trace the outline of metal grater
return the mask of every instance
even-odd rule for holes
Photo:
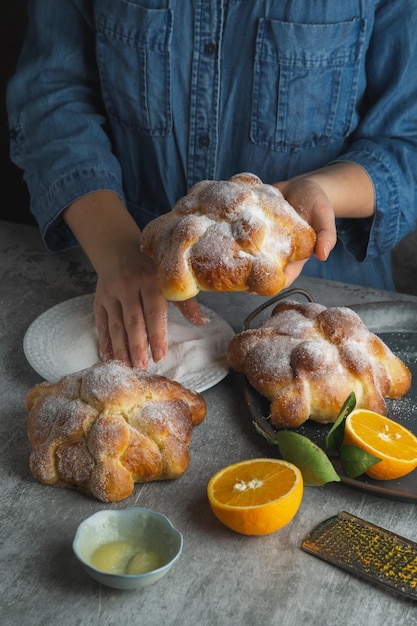
[[[417,599],[417,543],[411,541],[357,517],[345,512],[341,512],[337,515],[327,519],[309,533],[302,545],[302,549],[339,567],[373,582],[381,584],[410,598]]]

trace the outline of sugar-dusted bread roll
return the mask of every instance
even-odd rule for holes
[[[177,478],[187,470],[189,463],[189,446],[193,428],[205,418],[206,406],[203,397],[164,377],[149,374],[141,370],[129,368],[118,362],[103,363],[64,377],[56,383],[43,382],[31,388],[26,397],[28,412],[28,433],[31,446],[30,465],[33,476],[42,483],[77,489],[89,493],[105,502],[121,501],[133,493],[134,483]]]
[[[286,201],[278,189],[270,185],[264,184],[255,174],[243,173],[234,176],[226,181],[202,181],[193,186],[187,195],[178,201],[170,212],[155,219],[146,226],[142,234],[142,250],[156,262],[158,287],[163,296],[169,300],[180,301],[196,296],[200,290],[222,292],[249,291],[270,297],[280,291],[285,285],[284,270],[288,262],[309,258],[314,250],[316,237],[314,231]]]
[[[271,402],[270,415],[272,424],[279,428],[297,428],[309,418],[317,422],[330,423],[335,422],[344,402],[351,392],[355,393],[357,402],[356,407],[368,409],[386,415],[385,398],[397,398],[407,394],[411,385],[411,375],[409,369],[375,334],[371,333],[352,309],[345,307],[328,308],[316,303],[299,303],[287,300],[280,303],[274,310],[274,315],[257,328],[245,330],[235,336],[229,344],[228,357],[230,365],[236,370],[245,374],[250,384]]]

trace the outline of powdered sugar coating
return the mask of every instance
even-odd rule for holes
[[[130,496],[136,482],[177,478],[187,469],[189,461],[189,447],[193,428],[205,418],[206,406],[202,396],[169,379],[125,366],[121,363],[114,361],[106,364],[99,364],[63,378],[56,383],[41,383],[28,391],[26,400],[29,413],[28,432],[31,445],[30,466],[34,477],[44,483],[73,488],[90,493],[102,501],[118,501]]]
[[[229,346],[228,356],[231,367],[245,374],[254,388],[271,401],[271,423],[278,427],[298,427],[309,418],[324,423],[335,421],[345,400],[351,392],[355,392],[358,408],[366,408],[382,414],[386,413],[385,398],[397,398],[407,393],[411,384],[411,374],[407,367],[377,336],[370,332],[356,313],[347,307],[327,308],[319,304],[284,301],[274,309],[274,315],[258,328],[244,331],[233,338]]]
[[[272,295],[281,290],[285,283],[284,270],[288,262],[308,258],[313,253],[315,242],[315,232],[286,201],[278,189],[270,185],[266,185],[255,175],[247,173],[237,175],[226,181],[202,181],[193,186],[186,196],[180,199],[169,213],[155,219],[146,226],[142,234],[142,250],[155,260],[158,271],[158,285],[162,294],[169,300],[184,300],[195,296],[200,290],[213,291],[250,291],[265,295]]]

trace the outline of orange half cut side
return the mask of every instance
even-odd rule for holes
[[[370,454],[382,460],[369,468],[366,473],[369,477],[379,480],[390,480],[402,477],[417,468],[417,437],[409,430],[400,424],[389,418],[365,409],[356,409],[348,415],[345,424],[344,443],[356,445]]]
[[[287,524],[296,514],[301,503],[303,492],[303,481],[301,472],[295,465],[280,459],[259,458],[246,460],[230,465],[222,469],[213,476],[208,483],[207,494],[211,508],[216,517],[228,528],[245,535],[263,535],[275,532]]]

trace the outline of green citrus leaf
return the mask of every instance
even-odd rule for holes
[[[381,461],[382,460],[368,453],[355,445],[346,444],[341,446],[339,453],[339,457],[346,475],[351,478],[355,478],[363,474],[372,466]]]
[[[326,450],[331,451],[337,451],[342,445],[344,436],[344,432],[346,417],[352,412],[356,405],[356,397],[353,391],[345,400],[337,419],[330,430],[326,438]]]
[[[292,431],[287,431],[283,430],[278,432],[275,438],[279,448],[280,453],[284,460],[291,462],[299,468],[303,476],[303,481],[306,486],[320,486],[333,481],[341,481],[326,453],[314,443],[306,437]]]

